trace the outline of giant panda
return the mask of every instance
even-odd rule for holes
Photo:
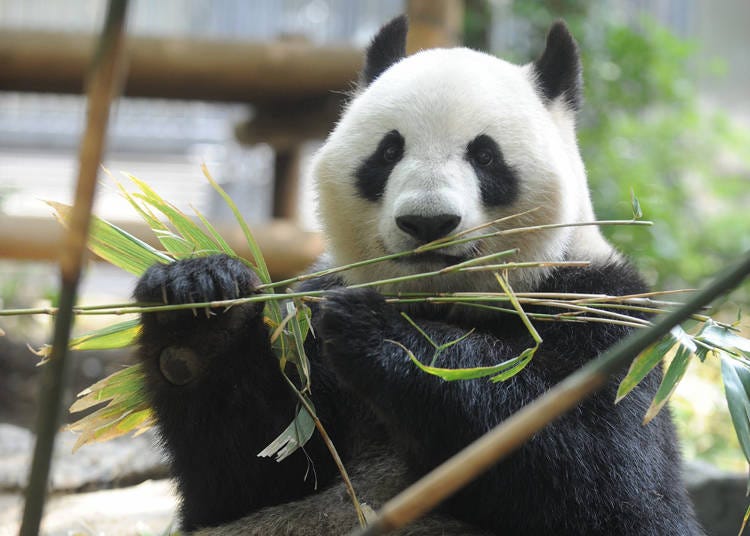
[[[312,172],[317,186],[320,216],[328,247],[324,263],[332,267],[400,251],[509,215],[522,215],[495,227],[582,222],[594,220],[584,169],[576,144],[575,115],[581,104],[581,67],[576,43],[562,21],[551,26],[543,52],[537,61],[521,67],[467,48],[425,50],[405,58],[406,18],[398,17],[383,27],[370,43],[359,84],[333,131],[314,157]],[[581,226],[502,236],[378,264],[306,282],[300,290],[327,290],[324,301],[312,305],[314,335],[306,343],[312,369],[312,400],[351,474],[361,501],[375,508],[627,335],[628,328],[599,323],[537,323],[544,342],[528,367],[502,384],[480,380],[447,382],[418,370],[401,348],[387,341],[398,341],[423,359],[433,354],[428,342],[383,298],[383,292],[499,291],[492,274],[456,275],[392,284],[380,289],[350,289],[349,285],[440,268],[489,253],[518,247],[514,260],[586,260],[589,266],[509,271],[508,280],[516,291],[634,294],[647,290],[638,272],[592,227]],[[256,455],[291,421],[298,403],[281,377],[259,305],[243,305],[206,315],[183,312],[144,313],[139,354],[146,374],[145,394],[151,401],[181,499],[182,530],[206,534],[325,535],[348,533],[357,521],[330,456],[318,435],[282,463]],[[537,434],[505,460],[400,534],[702,535],[681,479],[678,447],[668,410],[644,428],[640,421],[661,379],[657,370],[620,404],[613,404],[618,379]],[[407,311],[429,336],[440,343],[466,337],[440,354],[440,367],[489,366],[515,356],[531,345],[530,335],[516,317],[463,306],[414,306]],[[242,262],[225,256],[210,256],[151,266],[135,287],[138,302],[192,303],[251,295],[260,281]]]

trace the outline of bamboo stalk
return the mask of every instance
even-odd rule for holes
[[[636,355],[668,333],[672,328],[690,317],[693,313],[740,284],[750,273],[750,250],[739,261],[716,277],[713,281],[694,295],[681,307],[662,317],[650,328],[637,331],[579,370],[496,427],[385,504],[377,517],[367,528],[350,533],[357,536],[376,536],[404,526],[423,515],[512,452],[550,422],[575,406],[582,400],[603,386],[609,376],[626,366]]]
[[[85,252],[98,171],[104,149],[111,100],[120,87],[122,79],[127,0],[110,0],[104,28],[92,64],[87,86],[88,104],[87,123],[79,154],[79,172],[73,209],[60,257],[61,288],[59,313],[55,323],[52,352],[41,377],[39,411],[36,427],[37,437],[27,490],[20,536],[32,536],[38,534],[43,510],[54,442],[61,415],[61,402],[70,371],[67,361],[68,344],[83,256]]]

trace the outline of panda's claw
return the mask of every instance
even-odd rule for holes
[[[134,294],[135,299],[142,303],[187,304],[217,301],[240,298],[255,293],[260,281],[253,271],[239,260],[225,255],[179,260],[169,264],[155,264],[146,271],[137,284]],[[203,314],[196,308],[178,311],[166,311],[144,315],[144,320],[150,317],[155,320],[158,325],[184,328],[187,324],[192,325],[198,322],[208,322],[216,316],[226,316],[242,309],[244,318],[258,317],[262,310],[262,304],[247,304],[232,310],[226,309],[215,310],[203,307]]]

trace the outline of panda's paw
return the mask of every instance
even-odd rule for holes
[[[134,293],[135,299],[141,303],[176,305],[228,300],[248,296],[254,293],[260,282],[256,274],[239,260],[225,255],[213,256],[179,260],[169,264],[154,264],[146,271],[137,283]],[[196,330],[213,329],[218,321],[223,325],[231,324],[232,319],[246,321],[260,318],[263,307],[262,301],[228,308],[188,308],[179,310],[148,313],[142,315],[144,332],[168,330],[164,333],[184,332],[192,333]]]
[[[388,318],[391,312],[382,295],[371,289],[336,289],[326,293],[315,327],[323,346],[324,353],[334,366],[341,365],[370,356],[379,355]]]

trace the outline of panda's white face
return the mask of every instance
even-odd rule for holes
[[[545,104],[537,88],[536,73],[532,66],[517,66],[476,51],[458,48],[427,50],[396,62],[354,98],[315,159],[312,168],[318,186],[320,214],[333,263],[339,265],[415,248],[421,244],[507,216],[528,212],[490,230],[551,223],[593,220],[585,176],[575,140],[573,111],[561,98]],[[343,274],[351,282],[363,282],[436,269],[481,255],[518,247],[514,261],[551,261],[583,254],[598,256],[609,253],[609,247],[595,230],[565,228],[478,240],[423,255],[380,263]],[[398,290],[497,290],[493,274],[477,272],[397,285]],[[546,271],[524,269],[509,273],[512,284],[519,290],[533,288]],[[486,228],[468,236],[489,232]]]

